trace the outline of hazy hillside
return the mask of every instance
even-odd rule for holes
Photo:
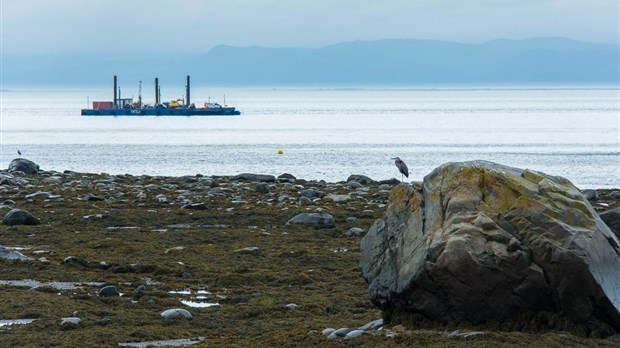
[[[106,85],[114,73],[130,84],[138,80],[150,81],[156,75],[165,83],[181,85],[185,74],[191,74],[196,84],[229,85],[370,85],[497,84],[618,84],[620,80],[620,49],[618,45],[590,43],[560,38],[535,38],[524,40],[496,40],[481,44],[466,44],[428,40],[391,40],[346,42],[313,49],[216,46],[203,55],[168,58],[151,58],[131,59],[119,55],[105,59],[96,56],[80,57],[5,57],[3,80],[5,86],[18,85]]]

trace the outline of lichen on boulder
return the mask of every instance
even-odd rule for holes
[[[376,221],[362,240],[360,267],[368,283],[371,301],[384,311],[384,318],[423,318],[442,323],[454,322],[478,325],[490,323],[504,324],[513,329],[529,328],[536,330],[559,328],[585,335],[606,336],[620,331],[620,242],[603,222],[577,188],[566,179],[534,171],[518,169],[484,161],[446,163],[425,177],[422,184],[396,186],[390,193],[389,206],[384,218]],[[548,320],[540,327],[532,327],[520,321],[548,315],[558,319]]]

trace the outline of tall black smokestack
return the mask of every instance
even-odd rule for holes
[[[114,106],[117,106],[117,77],[115,74],[113,80],[114,97],[113,102]]]
[[[155,78],[155,105],[159,104],[159,97],[160,99],[159,93],[159,89],[158,78]]]
[[[191,76],[187,75],[186,88],[186,105],[189,106],[191,102],[190,101],[190,77]]]

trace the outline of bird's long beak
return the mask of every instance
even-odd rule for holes
[[[391,158],[391,160],[396,160],[398,158]]]

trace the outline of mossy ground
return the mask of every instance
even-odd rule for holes
[[[504,346],[509,347],[620,346],[620,339],[594,340],[561,333],[531,334],[511,332],[488,332],[483,336],[467,339],[442,335],[444,328],[438,327],[431,331],[409,331],[393,338],[369,334],[351,341],[338,340],[328,341],[320,332],[327,327],[355,327],[379,318],[383,314],[368,301],[367,286],[358,267],[360,237],[345,237],[343,233],[352,227],[369,228],[373,221],[383,215],[384,209],[368,201],[385,202],[387,195],[372,186],[366,200],[345,204],[322,202],[315,206],[265,204],[266,196],[252,191],[252,184],[247,184],[247,189],[238,188],[234,195],[249,203],[232,204],[230,197],[205,197],[206,211],[180,209],[180,204],[159,203],[150,198],[139,202],[127,191],[125,199],[90,202],[77,199],[88,193],[93,193],[93,186],[47,186],[35,188],[64,196],[64,201],[35,199],[30,202],[24,199],[27,189],[2,195],[2,199],[13,198],[19,208],[29,211],[43,223],[36,226],[1,226],[0,245],[30,248],[23,253],[36,261],[15,261],[0,259],[0,280],[17,280],[97,282],[117,286],[124,295],[119,297],[98,297],[97,292],[101,286],[85,286],[76,290],[59,290],[49,287],[30,289],[26,287],[0,286],[0,319],[35,318],[32,324],[0,327],[0,347],[117,347],[118,343],[198,337],[206,337],[206,342],[195,346],[254,347],[299,346],[420,346],[439,347]],[[337,226],[332,229],[320,229],[299,225],[285,226],[286,221],[298,213],[312,211],[319,206],[334,216]],[[179,302],[189,296],[168,292],[185,289],[210,291],[204,301],[220,303],[219,307],[189,308]],[[170,308],[186,308],[194,317],[163,320],[158,313]],[[77,328],[61,328],[60,317],[78,316],[83,320]],[[144,179],[141,184],[178,182],[178,178]],[[67,256],[80,257],[86,264],[62,264]],[[236,251],[246,247],[259,247],[258,253]],[[134,288],[145,283],[147,291],[137,294]],[[280,183],[271,191],[288,192]],[[357,222],[347,222],[346,217],[358,217]],[[91,179],[108,179],[104,176],[91,175]],[[290,302],[299,306],[294,309],[286,308]],[[101,218],[83,218],[101,213]],[[137,229],[118,229],[114,227],[137,227]],[[346,193],[346,186],[335,189]],[[104,260],[110,267],[99,267]],[[37,261],[44,256],[49,262]]]

